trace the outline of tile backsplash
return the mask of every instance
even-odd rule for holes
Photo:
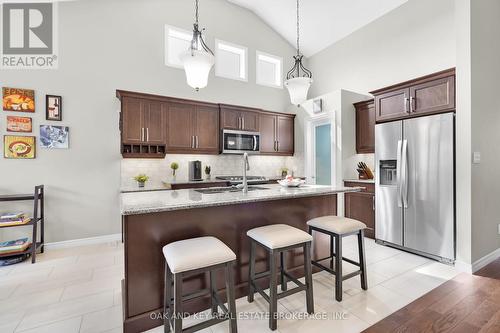
[[[212,177],[219,175],[241,175],[243,166],[242,155],[199,155],[169,154],[163,159],[122,159],[121,164],[121,183],[122,187],[135,185],[134,176],[143,173],[150,177],[149,184],[153,186],[161,185],[163,181],[167,181],[172,179],[172,172],[169,165],[173,162],[179,163],[179,168],[176,172],[176,181],[188,180],[188,161],[201,160],[203,171],[206,165],[211,166],[211,173]],[[250,170],[247,175],[270,176],[276,176],[280,175],[280,169],[284,167],[288,168],[290,172],[297,176],[303,176],[303,158],[296,153],[293,157],[266,156],[260,155],[249,155]]]

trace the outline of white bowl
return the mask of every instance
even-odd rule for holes
[[[277,183],[284,187],[298,187],[304,184],[305,184],[305,180],[298,179],[294,179],[290,181],[289,181],[285,179],[281,180],[278,180]]]

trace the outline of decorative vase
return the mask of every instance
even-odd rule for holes
[[[138,187],[140,188],[144,188],[145,186],[145,182],[138,182]]]

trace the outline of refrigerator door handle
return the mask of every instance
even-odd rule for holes
[[[401,183],[402,179],[401,170],[401,161],[402,141],[398,140],[397,154],[396,169],[396,175],[397,181],[396,179],[397,193],[397,203],[399,208],[403,207],[402,206],[402,188]]]
[[[408,144],[407,140],[403,140],[402,155],[401,177],[402,181],[401,190],[402,188],[402,199],[404,208],[408,208],[408,157],[407,150]]]

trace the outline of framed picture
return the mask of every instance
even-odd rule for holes
[[[40,145],[42,148],[57,149],[69,149],[69,127],[63,126],[40,125]]]
[[[50,95],[46,95],[46,120],[57,121],[62,121],[62,97],[60,96]]]
[[[7,117],[7,131],[10,132],[18,132],[31,133],[32,131],[32,118],[30,117],[8,116]]]
[[[16,136],[4,135],[4,157],[11,159],[34,159],[36,155],[36,138],[33,136]]]
[[[3,110],[6,111],[28,112],[35,113],[35,94],[34,90],[14,88],[2,87],[3,97]]]

